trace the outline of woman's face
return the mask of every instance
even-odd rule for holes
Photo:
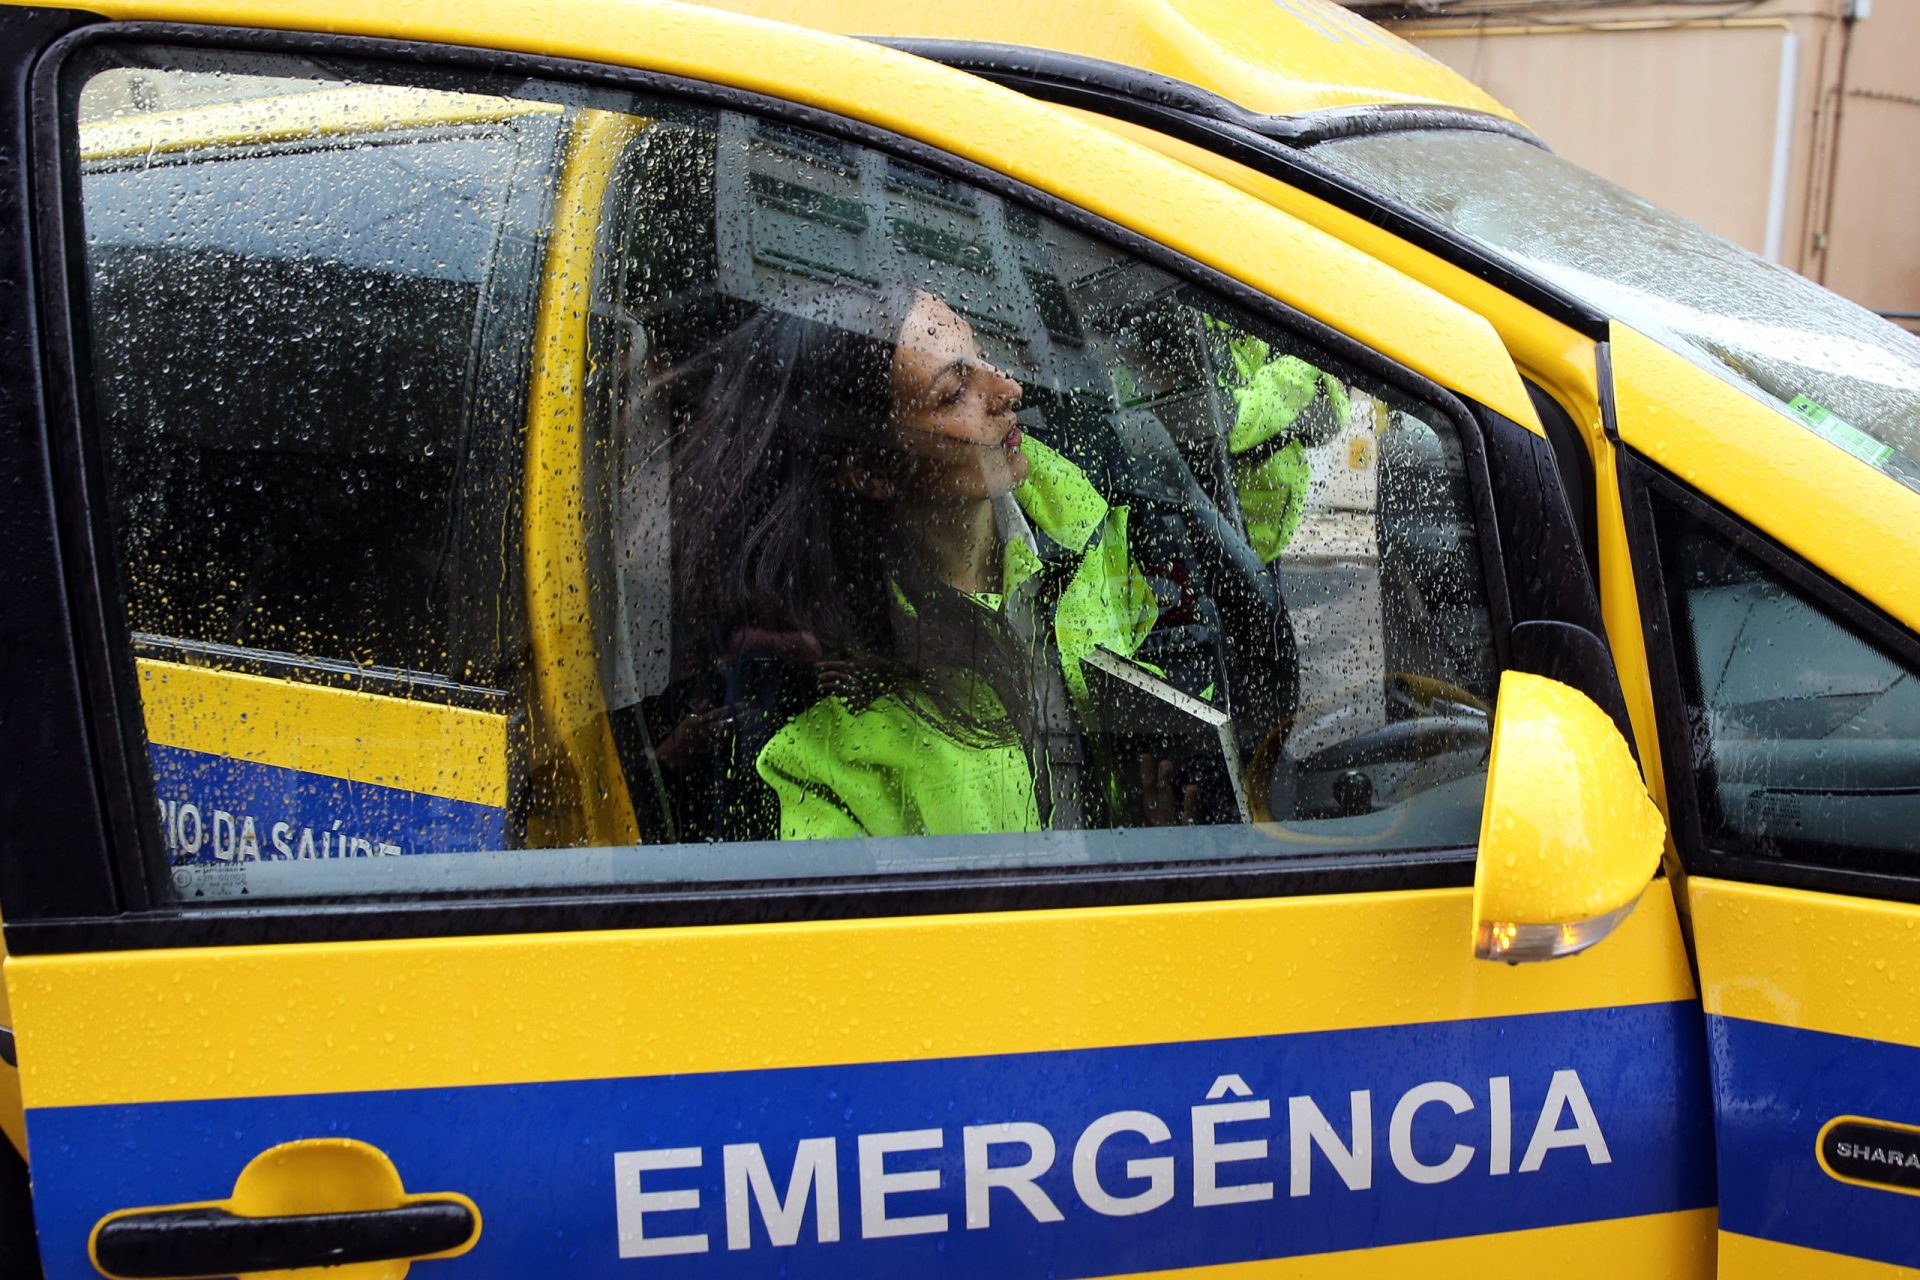
[[[1022,433],[1013,416],[1023,391],[1020,384],[985,361],[969,324],[940,299],[920,291],[901,330],[891,369],[893,420],[902,447],[911,460],[915,487],[923,492],[956,497],[991,498],[1010,491],[1026,480],[1031,463],[1022,450]]]

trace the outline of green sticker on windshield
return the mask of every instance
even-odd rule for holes
[[[1818,435],[1872,466],[1881,467],[1893,457],[1896,449],[1878,441],[1834,414],[1824,406],[1803,395],[1794,398],[1787,406],[1800,420]]]

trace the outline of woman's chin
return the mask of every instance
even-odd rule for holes
[[[1026,482],[1031,473],[1031,463],[1023,450],[1016,446],[1007,456],[1007,473],[1010,480],[1005,490],[1009,491]]]
[[[1004,457],[986,461],[965,473],[950,476],[941,489],[954,495],[989,500],[1008,494],[1026,482],[1031,472],[1031,463],[1024,453],[1016,449],[1005,453]]]

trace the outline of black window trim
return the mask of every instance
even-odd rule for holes
[[[1576,534],[1590,574],[1597,581],[1600,570],[1598,533],[1597,490],[1593,460],[1584,438],[1568,412],[1543,385],[1523,375],[1523,380],[1549,443],[1575,523]],[[1604,398],[1611,399],[1611,381],[1603,371]]]
[[[87,536],[87,526],[54,492],[73,439],[50,424],[64,421],[67,410],[49,372],[59,344],[49,346],[27,300],[40,296],[30,226],[36,193],[29,169],[36,134],[28,91],[32,66],[41,48],[87,20],[86,16],[53,9],[0,9],[0,240],[0,277],[17,303],[0,309],[0,343],[12,356],[0,364],[0,484],[8,496],[0,505],[0,592],[0,650],[7,654],[6,679],[23,687],[7,696],[7,730],[0,734],[0,817],[8,833],[0,866],[9,911],[55,915],[119,901],[107,852],[117,835],[108,805],[113,783],[99,775],[96,746],[113,725],[97,716],[98,692],[85,686],[105,652],[90,646],[73,603],[87,584],[65,547]],[[92,659],[84,668],[76,661],[83,651]]]
[[[1037,46],[954,38],[864,35],[860,38],[982,76],[1037,97],[1072,96],[1077,102],[1162,108],[1198,118],[1231,124],[1295,148],[1306,148],[1331,139],[1382,133],[1442,129],[1500,133],[1546,151],[1548,145],[1527,127],[1499,114],[1436,103],[1386,102],[1327,108],[1292,114],[1272,114],[1253,111],[1216,92],[1164,74],[1097,57]]]
[[[1920,670],[1920,638],[1782,544],[1743,521],[1636,452],[1623,447],[1618,466],[1636,567],[1636,586],[1653,685],[1657,727],[1672,834],[1688,873],[1735,881],[1907,902],[1920,902],[1920,876],[1867,870],[1831,863],[1762,855],[1708,835],[1699,797],[1714,784],[1711,761],[1699,758],[1688,723],[1685,680],[1681,669],[1678,584],[1668,575],[1652,509],[1656,499],[1675,506],[1760,564],[1865,641],[1913,669]]]
[[[1474,848],[1303,856],[1241,864],[1143,864],[1110,871],[983,872],[912,879],[706,884],[649,893],[464,891],[427,899],[316,898],[205,908],[155,904],[145,895],[145,861],[160,838],[156,824],[137,820],[153,808],[131,649],[107,638],[128,633],[118,609],[100,484],[102,458],[80,458],[78,441],[97,454],[78,370],[85,324],[84,283],[72,267],[82,261],[74,156],[60,139],[62,68],[77,51],[105,43],[180,46],[316,56],[391,67],[398,82],[452,83],[471,91],[489,75],[511,82],[495,89],[510,92],[538,79],[557,92],[573,86],[643,93],[784,120],[837,136],[946,174],[1038,212],[1192,282],[1281,330],[1296,333],[1363,373],[1439,409],[1461,441],[1499,667],[1506,668],[1512,615],[1485,443],[1476,413],[1461,397],[1277,300],[1066,202],[958,157],[859,121],[743,90],[637,69],[465,47],[325,34],[130,22],[83,27],[55,43],[34,71],[34,227],[40,275],[68,287],[44,291],[46,344],[62,364],[52,380],[62,398],[51,431],[66,442],[55,479],[56,502],[74,525],[66,544],[73,554],[74,608],[94,641],[88,662],[111,804],[118,820],[112,835],[117,878],[137,891],[125,904],[100,899],[92,915],[20,913],[6,923],[8,946],[17,953],[650,927],[1080,907],[1467,886],[1473,880]],[[31,881],[57,873],[53,862],[25,862],[7,873],[21,900],[35,902]]]

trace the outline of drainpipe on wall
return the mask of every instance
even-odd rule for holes
[[[1827,132],[1832,141],[1827,148],[1825,172],[1822,176],[1822,206],[1818,223],[1811,228],[1810,243],[1818,270],[1805,272],[1818,283],[1826,283],[1829,258],[1829,229],[1833,224],[1840,148],[1843,144],[1845,105],[1849,86],[1850,56],[1855,25],[1871,16],[1872,0],[1845,0],[1841,13],[1840,34],[1841,45],[1832,93],[1833,117]]]
[[[1767,261],[1778,264],[1781,260],[1788,205],[1799,68],[1799,38],[1797,32],[1787,29],[1782,39],[1772,157],[1763,249],[1763,256]]]

